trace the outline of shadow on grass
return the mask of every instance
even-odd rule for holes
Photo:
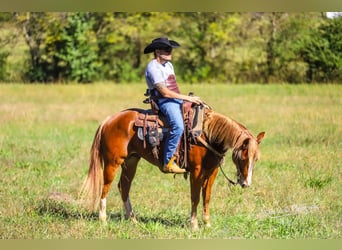
[[[137,218],[136,218],[138,222],[139,223],[147,225],[152,224],[159,224],[165,227],[170,227],[185,228],[186,226],[186,219],[182,216],[178,216],[176,217],[172,215],[156,215],[154,214],[150,216],[137,216]]]
[[[98,212],[91,212],[79,204],[72,200],[68,199],[52,199],[50,197],[39,200],[33,205],[34,209],[39,215],[46,216],[54,217],[62,219],[82,219],[90,221],[99,221]],[[140,224],[148,225],[151,224],[158,224],[162,225],[166,227],[179,227],[183,228],[187,226],[185,225],[186,219],[182,216],[181,216],[168,213],[166,214],[160,214],[148,216],[136,216],[137,222]],[[123,212],[119,212],[115,213],[108,213],[108,222],[116,222],[118,223],[126,220]]]
[[[54,200],[47,198],[48,199],[44,199],[37,201],[34,207],[34,208],[37,213],[43,216],[50,216],[59,218],[64,219],[79,219],[94,220],[98,220],[98,214],[94,212],[91,212],[80,205],[67,202],[68,201],[62,201]]]

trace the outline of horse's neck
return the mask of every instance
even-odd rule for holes
[[[235,148],[239,142],[240,140],[244,138],[246,134],[245,132],[245,128],[239,123],[229,118],[231,121],[231,131],[230,129],[231,133],[226,135],[230,138],[227,140],[229,143],[229,148]]]
[[[204,123],[207,126],[204,126],[207,131],[206,132],[208,136],[209,143],[216,145],[221,148],[222,151],[226,151],[230,148],[234,148],[237,142],[244,133],[246,129],[243,125],[230,118],[214,112],[215,111],[211,111],[206,113],[206,119]]]

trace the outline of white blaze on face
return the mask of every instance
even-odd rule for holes
[[[253,167],[253,161],[250,160],[248,170],[247,180],[247,184],[249,187],[252,183]]]

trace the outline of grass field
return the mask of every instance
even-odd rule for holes
[[[137,225],[124,220],[122,205],[116,185],[117,177],[107,200],[107,211],[111,214],[107,225],[102,225],[97,219],[97,214],[86,211],[76,200],[79,189],[87,173],[90,146],[99,123],[108,115],[130,107],[149,107],[142,103],[145,83],[120,85],[99,83],[91,85],[38,85],[0,84],[0,165],[1,169],[0,190],[0,239],[152,239],[156,238],[181,239],[341,239],[342,209],[341,203],[342,137],[342,85],[184,85],[180,87],[184,93],[193,91],[216,111],[237,120],[243,124],[255,135],[261,131],[266,131],[266,136],[261,145],[261,158],[254,173],[252,186],[248,189],[230,186],[220,172],[215,183],[211,205],[212,228],[200,227],[199,232],[191,232],[188,223],[190,212],[189,183],[182,178],[163,174],[155,167],[141,160],[131,192],[131,200],[138,219]],[[235,171],[228,155],[223,166],[227,174],[233,178]]]

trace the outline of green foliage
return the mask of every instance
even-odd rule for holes
[[[13,14],[6,12],[0,12],[0,81],[7,81],[8,79],[8,66],[7,61],[11,51],[16,43],[16,35],[6,29],[6,25],[10,24],[13,18]]]
[[[99,66],[97,58],[97,43],[95,35],[92,29],[93,25],[93,19],[86,13],[30,13],[26,16],[24,15],[19,17],[20,25],[24,28],[24,33],[31,57],[29,70],[27,73],[28,77],[31,82],[65,82],[70,81],[83,82],[92,82],[97,76],[97,70]]]
[[[143,49],[149,42],[157,36],[168,35],[173,28],[176,29],[178,22],[173,19],[173,14],[169,13],[91,13],[95,20],[94,30],[96,32],[99,49],[99,58],[101,62],[100,77],[117,82],[134,82],[143,80],[143,73],[150,55],[143,55]]]
[[[27,80],[33,82],[91,82],[97,79],[119,82],[131,82],[144,81],[144,71],[147,63],[151,58],[151,54],[143,55],[143,48],[153,39],[160,36],[166,36],[179,42],[182,46],[174,52],[173,63],[175,67],[178,80],[191,83],[210,82],[238,83],[253,82],[286,82],[290,83],[309,82],[341,82],[341,18],[327,19],[323,13],[313,12],[298,13],[276,12],[257,13],[175,12],[107,12],[77,12],[71,13],[57,12],[31,12],[15,14],[19,31],[13,32],[22,34],[28,47],[29,60],[25,66]],[[1,23],[11,23],[11,13],[3,13],[0,17]],[[6,64],[6,54],[2,54],[2,64]]]
[[[311,29],[308,28],[308,26],[313,26],[317,25],[317,21],[311,15],[307,15],[297,15],[291,16],[285,19],[279,19],[278,22],[277,32],[274,35],[274,39],[273,54],[275,59],[273,63],[274,63],[274,69],[279,75],[279,79],[284,82],[297,83],[306,82],[306,78],[307,64],[300,59],[298,55],[298,50],[301,45],[299,43],[304,39],[310,39],[311,35]]]
[[[0,51],[0,81],[3,81],[7,79],[7,72],[6,61],[9,54],[9,52],[5,51]]]
[[[65,27],[61,32],[60,39],[56,44],[52,43],[50,46],[57,48],[53,55],[57,60],[57,64],[60,69],[58,73],[63,75],[66,80],[76,81],[78,82],[85,83],[93,81],[96,77],[96,73],[99,66],[97,62],[97,47],[95,34],[92,29],[93,21],[91,17],[86,13],[77,13],[71,14],[67,17],[67,23]]]
[[[0,23],[3,22],[8,22],[12,20],[13,18],[13,14],[10,12],[0,12]]]
[[[313,30],[311,33],[310,39],[307,39],[299,52],[304,61],[307,62],[309,68],[307,76],[309,82],[324,82],[341,81],[342,79],[342,16],[334,19],[329,19],[321,25],[318,30]]]
[[[44,59],[43,47],[44,43],[43,43],[46,30],[47,30],[54,16],[51,14],[39,12],[35,12],[33,13],[23,13],[17,15],[17,21],[19,26],[22,30],[25,41],[28,47],[29,51],[30,58],[28,64],[28,70],[24,73],[26,73],[26,78],[31,81],[46,81],[45,76],[47,70],[43,61]]]

